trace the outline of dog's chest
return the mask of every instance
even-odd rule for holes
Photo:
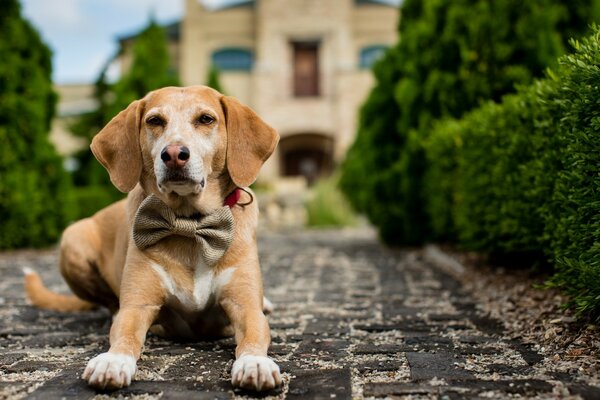
[[[207,267],[204,263],[200,262],[193,268],[191,273],[178,271],[176,275],[172,271],[168,271],[159,264],[153,264],[152,267],[158,273],[162,284],[168,295],[168,304],[187,312],[195,312],[202,311],[214,304],[222,287],[229,282],[234,271],[234,268],[229,268],[218,272],[211,268]]]

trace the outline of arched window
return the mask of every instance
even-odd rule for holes
[[[382,45],[371,45],[373,46],[368,46],[361,49],[360,56],[360,68],[371,68],[375,62],[379,60],[383,56],[385,52],[388,48],[388,46]]]
[[[252,69],[253,59],[253,55],[251,51],[239,48],[226,48],[215,51],[212,55],[212,63],[219,71],[249,71]]]

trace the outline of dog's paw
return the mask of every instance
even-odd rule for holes
[[[83,373],[82,378],[86,380],[90,386],[99,389],[118,389],[130,385],[132,379],[136,371],[136,361],[133,356],[128,355],[108,352],[100,354],[89,361]]]
[[[232,368],[232,382],[233,386],[257,391],[270,390],[280,385],[281,381],[280,370],[273,360],[268,357],[263,356],[243,355],[235,361]]]

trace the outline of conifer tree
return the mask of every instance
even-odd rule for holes
[[[69,176],[63,169],[61,159],[48,139],[48,134],[55,109],[56,95],[52,88],[51,73],[51,52],[41,39],[37,31],[22,17],[18,0],[2,0],[0,19],[0,115],[0,249],[47,245],[56,242],[62,230],[70,219],[73,206],[72,189]]]
[[[153,19],[149,24],[134,41],[133,48],[133,58],[131,67],[114,86],[115,101],[109,107],[111,118],[133,101],[142,97],[152,90],[167,86],[179,86],[177,74],[171,67],[171,63],[168,51],[167,37],[164,28],[158,25]]]

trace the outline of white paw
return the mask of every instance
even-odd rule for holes
[[[122,354],[106,352],[98,355],[89,361],[83,373],[82,378],[86,380],[90,386],[100,389],[118,389],[130,385],[132,379],[136,371],[136,361],[133,356]]]
[[[248,355],[243,355],[235,361],[232,368],[232,386],[259,391],[272,389],[280,385],[281,380],[279,367],[269,357]]]

